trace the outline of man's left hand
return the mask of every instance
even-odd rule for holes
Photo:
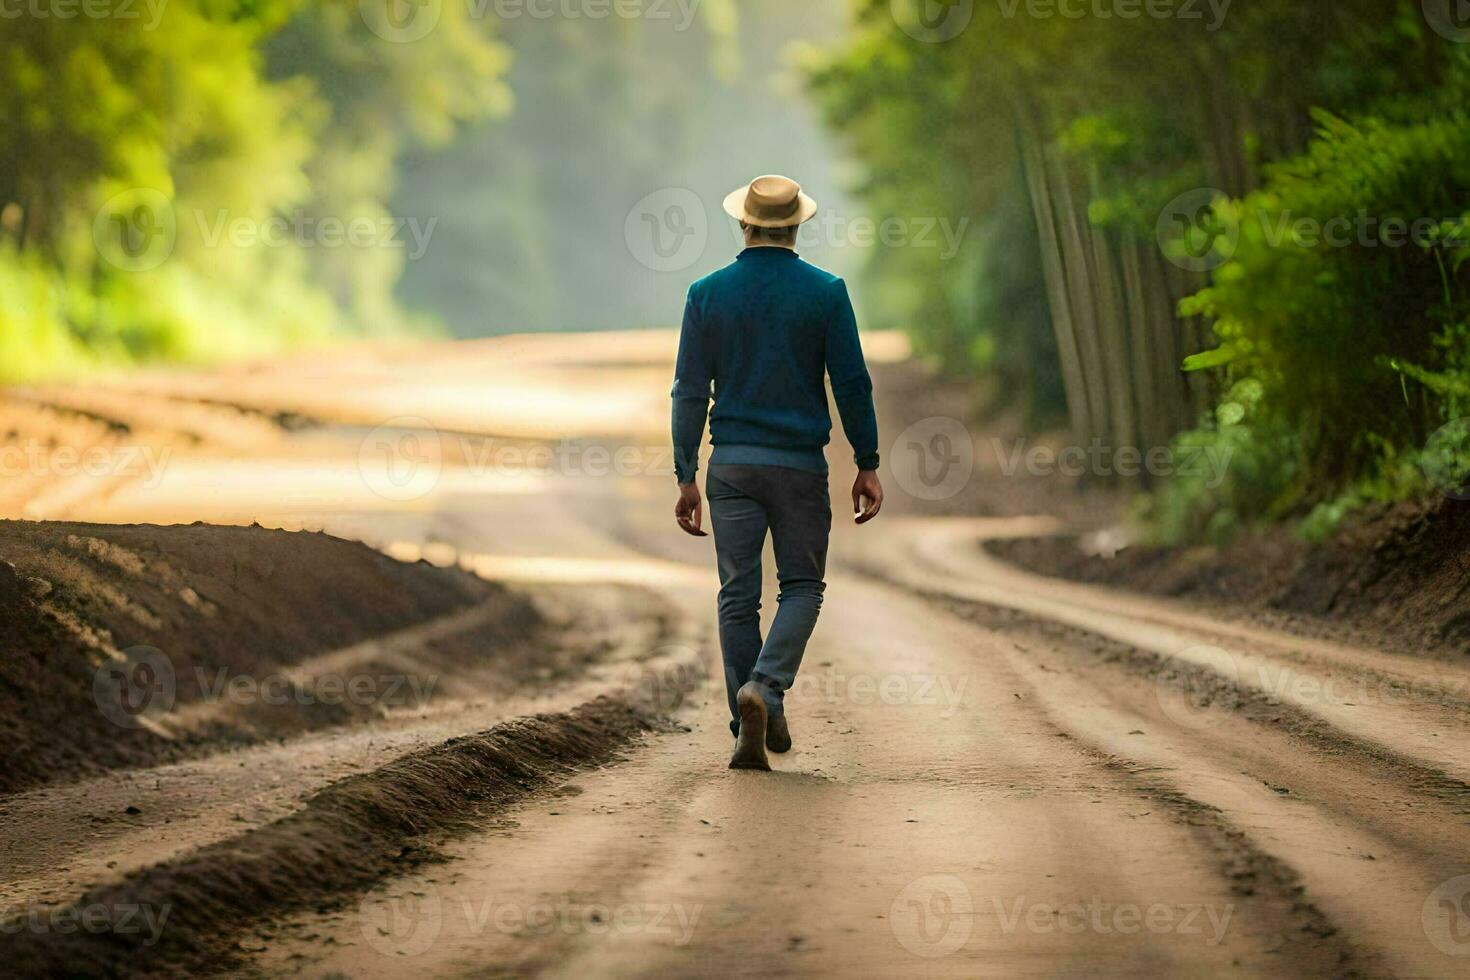
[[[852,489],[852,496],[855,523],[860,525],[869,522],[878,515],[884,499],[883,488],[875,470],[864,470],[859,472]]]

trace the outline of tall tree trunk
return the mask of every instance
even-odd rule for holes
[[[1140,441],[1132,390],[1140,384],[1147,384],[1147,376],[1135,376],[1130,365],[1131,345],[1121,283],[1112,241],[1101,229],[1091,227],[1092,250],[1103,361],[1107,375],[1111,426],[1109,434],[1114,451],[1126,446],[1137,446]]]
[[[1088,396],[1092,424],[1086,435],[1088,439],[1107,437],[1112,427],[1109,397],[1109,383],[1098,321],[1098,308],[1088,239],[1082,227],[1086,215],[1081,215],[1067,168],[1048,147],[1043,149],[1043,157],[1047,158],[1058,218],[1063,267],[1073,308],[1079,354]]]
[[[1146,291],[1143,268],[1143,260],[1134,232],[1125,232],[1120,250],[1125,312],[1129,326],[1132,383],[1131,388],[1138,421],[1138,428],[1144,454],[1170,436],[1173,412],[1164,378],[1160,373],[1160,338],[1156,336],[1155,305]],[[1145,485],[1149,483],[1146,469],[1142,478]]]
[[[1024,98],[1014,97],[1023,169],[1039,237],[1043,276],[1057,347],[1073,439],[1080,440],[1093,426],[1071,304],[1067,288],[1054,204],[1051,196],[1040,128]]]

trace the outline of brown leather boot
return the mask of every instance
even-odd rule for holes
[[[792,748],[792,741],[784,712],[769,717],[766,733],[765,744],[769,751],[777,753],[786,753]]]

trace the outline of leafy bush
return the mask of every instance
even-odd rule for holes
[[[1205,541],[1224,544],[1237,531],[1268,516],[1274,516],[1291,498],[1303,470],[1300,448],[1292,430],[1279,424],[1261,409],[1262,389],[1260,382],[1247,378],[1231,388],[1206,424],[1176,436],[1171,447],[1175,461],[1205,458],[1213,464],[1207,468],[1195,467],[1174,476],[1151,495],[1142,498],[1137,512],[1152,544],[1175,544]]]
[[[1437,429],[1470,408],[1470,287],[1465,274],[1466,211],[1470,208],[1470,117],[1460,103],[1449,107],[1426,98],[1415,114],[1400,100],[1392,113],[1347,120],[1317,112],[1318,133],[1305,154],[1270,167],[1262,190],[1214,208],[1226,243],[1234,242],[1232,258],[1215,272],[1210,285],[1182,303],[1181,313],[1212,318],[1220,347],[1186,363],[1186,367],[1219,367],[1236,392],[1247,381],[1259,388],[1259,402],[1239,424],[1252,430],[1243,447],[1276,446],[1284,435],[1295,447],[1289,478],[1247,466],[1232,469],[1225,500],[1202,498],[1186,487],[1166,487],[1156,505],[1164,537],[1184,536],[1218,505],[1222,523],[1248,522],[1314,511],[1310,529],[1319,534],[1361,499],[1394,499],[1430,488],[1417,467],[1422,448]],[[1206,430],[1228,439],[1232,425]]]

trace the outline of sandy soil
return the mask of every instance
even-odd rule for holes
[[[455,832],[403,825],[373,846],[401,840],[403,852],[302,907],[267,888],[260,902],[225,918],[186,916],[119,972],[163,971],[171,961],[152,949],[196,945],[215,957],[202,965],[236,975],[325,977],[722,976],[1463,976],[1470,959],[1470,667],[1279,630],[1178,602],[1028,574],[988,556],[987,542],[1056,533],[1055,519],[950,517],[974,481],[1013,480],[995,514],[1020,514],[1045,485],[980,467],[955,495],[930,501],[901,445],[889,446],[892,511],[862,530],[838,518],[828,602],[790,707],[795,749],[769,774],[731,773],[711,636],[714,584],[709,545],[673,531],[669,479],[657,466],[671,339],[642,335],[625,345],[539,338],[284,363],[207,381],[187,375],[128,380],[83,419],[103,442],[123,438],[102,421],[154,399],[228,395],[251,411],[206,406],[202,418],[233,410],[253,431],[227,450],[209,434],[174,458],[154,485],[44,478],[20,505],[40,517],[133,521],[145,514],[326,529],[399,555],[467,566],[537,595],[556,586],[586,597],[640,588],[662,624],[582,675],[555,710],[566,715],[607,684],[638,687],[674,723],[631,738],[618,752],[479,812],[454,813]],[[249,761],[257,773],[330,790],[343,785],[345,759],[390,785],[406,752],[452,753],[452,737],[486,731],[483,717],[445,715],[436,731],[367,752],[360,732],[309,735]],[[616,475],[575,463],[484,465],[483,447],[561,446],[633,449],[638,466]],[[258,822],[216,841],[229,852],[310,810],[281,791]],[[897,382],[882,411],[888,440],[934,409]],[[385,485],[371,454],[388,448],[431,467]],[[197,853],[182,849],[139,866],[130,881],[156,881]],[[40,920],[25,939],[46,949],[79,948]],[[304,854],[281,871],[329,876],[330,858]],[[676,644],[677,681],[642,670]],[[844,501],[851,470],[834,450],[833,501]],[[208,786],[222,771],[195,770],[170,786]],[[606,605],[610,630],[640,607]],[[317,424],[289,430],[272,421],[283,411]],[[880,371],[879,386],[913,375]],[[93,880],[86,864],[71,901]],[[55,404],[66,392],[27,393]]]

